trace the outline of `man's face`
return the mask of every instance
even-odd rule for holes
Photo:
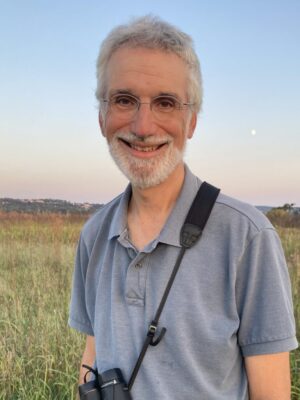
[[[142,48],[121,48],[114,53],[108,63],[106,79],[107,85],[107,91],[106,100],[117,94],[130,94],[139,99],[142,104],[133,116],[125,118],[108,106],[106,113],[100,115],[100,122],[102,133],[107,139],[111,154],[117,164],[133,185],[142,188],[154,186],[162,182],[183,163],[183,154],[187,138],[192,137],[196,123],[196,115],[186,106],[169,114],[163,115],[163,120],[150,109],[149,104],[153,98],[163,95],[173,96],[184,104],[190,101],[187,94],[188,82],[188,73],[187,66],[177,55],[161,51]],[[121,104],[125,101],[121,98]]]

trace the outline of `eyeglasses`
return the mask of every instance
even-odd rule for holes
[[[142,102],[136,97],[129,94],[119,93],[114,95],[109,99],[102,99],[103,103],[107,103],[109,111],[114,114],[115,117],[125,120],[130,120],[134,118],[139,109],[142,104],[149,104],[151,110],[156,118],[160,120],[166,120],[168,119],[179,111],[184,109],[185,107],[193,105],[195,103],[184,103],[175,97],[170,95],[162,95],[152,98],[150,103],[146,103]]]

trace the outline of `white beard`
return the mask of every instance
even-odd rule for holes
[[[112,139],[108,143],[110,153],[116,164],[119,168],[129,180],[133,186],[142,189],[144,189],[155,186],[165,181],[183,159],[186,141],[185,142],[183,148],[180,150],[174,146],[173,138],[169,135],[165,135],[157,140],[152,136],[144,137],[139,137],[132,133],[120,133],[114,135]],[[130,142],[140,142],[144,144],[154,145],[157,143],[167,142],[167,148],[160,154],[148,159],[141,159],[133,156],[127,152],[120,143],[119,139],[120,137]]]

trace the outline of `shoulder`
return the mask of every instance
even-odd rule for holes
[[[210,218],[210,225],[213,221],[215,226],[230,226],[250,229],[253,233],[268,229],[274,230],[274,228],[268,219],[259,209],[254,206],[240,200],[227,195],[221,190],[214,206]],[[189,186],[195,186],[194,190],[198,190],[203,182],[201,179],[191,173],[188,168],[186,168]],[[193,185],[195,181],[197,185]],[[194,181],[191,179],[194,178]]]
[[[86,244],[89,248],[89,244],[93,244],[100,231],[108,233],[113,220],[115,214],[119,207],[123,194],[121,194],[108,203],[104,205],[95,213],[87,220],[82,229],[81,234],[81,238]]]
[[[253,231],[253,233],[261,231],[265,229],[270,229],[275,230],[271,223],[268,219],[262,212],[252,205],[226,195],[221,192],[216,201],[215,213],[221,222],[227,224],[236,224],[239,226],[246,226]]]
[[[237,254],[239,258],[251,242],[256,238],[260,240],[265,237],[269,238],[270,242],[277,241],[277,234],[274,228],[266,216],[259,210],[255,207],[249,204],[226,195],[221,192],[218,197],[209,220],[208,229],[220,243],[224,244]]]

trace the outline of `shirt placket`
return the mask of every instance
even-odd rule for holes
[[[145,303],[146,279],[147,273],[148,259],[148,255],[140,252],[136,253],[136,252],[132,253],[133,249],[128,249],[129,255],[132,261],[130,263],[127,270],[125,293],[125,297],[128,304],[143,307]]]

